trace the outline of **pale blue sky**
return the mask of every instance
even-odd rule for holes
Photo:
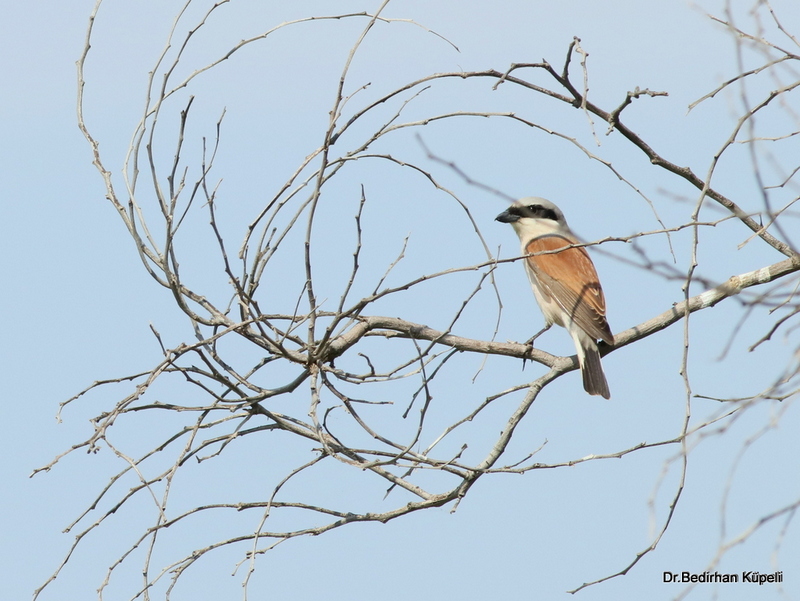
[[[30,473],[90,434],[88,419],[111,407],[120,395],[110,390],[73,403],[56,424],[57,405],[95,380],[144,370],[161,354],[148,325],[153,324],[172,346],[192,335],[169,295],[150,280],[111,205],[75,121],[76,67],[93,1],[58,2],[6,3],[0,27],[1,114],[0,175],[4,332],[3,343],[6,425],[0,471],[4,484],[0,573],[7,599],[27,599],[61,562],[75,534],[62,534],[119,467],[107,449],[89,457],[80,450],[48,473],[28,479]],[[315,538],[291,540],[262,558],[250,586],[250,599],[396,600],[417,597],[476,599],[672,599],[684,589],[661,583],[663,571],[702,571],[717,551],[723,490],[741,445],[781,410],[780,425],[751,446],[736,474],[727,509],[730,534],[800,497],[796,405],[752,408],[724,434],[703,440],[691,454],[686,486],[674,522],[658,547],[627,575],[568,596],[565,591],[621,569],[652,541],[649,501],[675,446],[634,453],[623,459],[482,479],[452,515],[448,506],[379,525],[351,525]],[[548,60],[560,70],[568,44],[577,35],[589,55],[590,95],[601,107],[612,109],[635,87],[669,91],[668,98],[641,98],[623,112],[625,122],[668,158],[704,175],[740,111],[735,94],[723,94],[687,114],[687,106],[738,72],[733,41],[703,10],[722,14],[717,2],[694,7],[680,1],[549,2],[510,0],[499,3],[395,0],[385,15],[416,20],[452,41],[460,51],[421,29],[402,23],[377,24],[353,65],[347,90],[372,82],[353,102],[376,97],[404,82],[434,72],[506,68],[510,63]],[[217,175],[234,248],[241,239],[241,226],[320,140],[342,65],[365,21],[353,20],[298,25],[241,52],[196,83],[192,139],[212,135],[219,115],[226,109]],[[521,458],[547,441],[539,461],[559,462],[677,436],[685,413],[685,388],[680,374],[683,330],[677,325],[603,359],[614,398],[609,402],[583,394],[577,373],[566,374],[544,392],[516,434],[508,456]],[[431,150],[482,182],[512,196],[539,195],[559,203],[576,233],[589,240],[659,228],[650,208],[631,188],[568,143],[500,121],[465,119],[432,124],[417,130]],[[396,284],[417,275],[485,260],[473,238],[464,252],[461,216],[445,196],[383,164],[359,161],[336,188],[344,204],[323,205],[332,227],[350,227],[362,182],[369,197],[365,218],[366,271],[379,278],[409,235],[407,256],[394,274]],[[144,81],[180,3],[155,1],[133,3],[105,0],[87,70],[87,120],[121,191],[121,163],[144,102]],[[579,113],[532,94],[480,82],[439,85],[408,107],[407,120],[450,110],[510,111],[579,139],[591,151],[613,163],[654,202],[667,227],[685,222],[697,193],[658,170],[595,119],[599,148]],[[691,376],[694,393],[715,396],[755,394],[784,369],[799,339],[779,337],[752,354],[745,351],[774,321],[762,311],[746,322],[725,360],[719,360],[741,306],[731,299],[692,318]],[[782,523],[774,523],[722,559],[721,571],[784,569],[784,597],[776,586],[700,585],[686,599],[768,600],[800,597],[800,540],[796,522],[789,527],[773,568],[773,553]],[[144,499],[88,537],[41,600],[91,599],[109,565],[154,517]],[[243,38],[298,16],[375,9],[377,1],[300,1],[281,8],[234,0],[208,28],[209,35],[186,55],[192,69]],[[614,332],[630,328],[681,301],[680,281],[669,282],[595,252]],[[175,504],[182,507],[201,493],[216,498],[239,486],[251,497],[269,494],[268,478],[292,450],[254,439],[230,451],[229,464],[187,472]],[[492,221],[505,204],[428,160],[413,133],[403,131],[389,151],[430,168],[467,203],[492,250],[507,258],[519,252],[512,229]],[[541,366],[494,358],[473,385],[480,360],[467,361],[435,397],[443,420],[484,396],[544,374]],[[698,273],[716,282],[781,259],[754,242],[737,251],[747,232],[731,222],[704,233]],[[473,275],[432,284],[418,294],[387,300],[380,309],[441,329],[478,280]],[[542,325],[520,266],[507,264],[496,271],[504,307],[497,340],[525,340]],[[241,599],[242,572],[230,577],[242,553],[224,551],[190,570],[172,599]],[[400,502],[383,498],[384,484],[357,478],[332,481],[323,472],[298,484],[297,493],[380,512]],[[760,206],[746,151],[735,147],[717,175],[719,187],[755,212]],[[210,268],[207,232],[188,236],[184,271],[196,284],[217,292],[225,274]],[[163,536],[166,563],[172,550],[255,525],[221,517]],[[497,304],[488,288],[460,323],[459,335],[490,338]],[[116,433],[132,456],[147,447],[152,435],[169,427],[151,415]],[[520,400],[515,397],[474,427],[475,459]],[[140,558],[131,562],[106,592],[106,599],[128,599],[140,581]],[[319,231],[321,271],[351,255],[353,247],[335,248],[335,232]],[[675,489],[678,471],[674,462],[654,500],[659,526]],[[556,355],[573,353],[568,335],[555,328],[536,343]],[[297,297],[296,277],[285,272],[273,296],[279,305]],[[690,236],[687,231],[672,236],[679,271],[688,267]],[[790,0],[774,4],[790,30],[800,35],[800,19]],[[663,236],[641,242],[654,256],[671,261]],[[718,402],[694,400],[693,417],[699,421],[719,409]],[[337,300],[338,280],[320,278],[320,296]],[[630,245],[604,245],[614,255],[635,260]],[[765,129],[785,125],[765,115]],[[185,394],[165,384],[160,394]]]

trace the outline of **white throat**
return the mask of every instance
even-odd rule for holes
[[[524,249],[531,240],[547,235],[558,234],[566,236],[570,238],[574,238],[567,226],[550,219],[544,219],[524,217],[510,224],[517,234]]]

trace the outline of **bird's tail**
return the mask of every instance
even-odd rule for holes
[[[599,395],[606,399],[610,399],[610,393],[607,381],[602,367],[600,355],[596,344],[593,340],[590,344],[582,344],[583,356],[579,356],[584,389],[588,393],[592,395]]]

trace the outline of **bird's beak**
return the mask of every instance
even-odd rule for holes
[[[511,213],[507,210],[499,214],[494,220],[504,223],[512,223],[518,220],[519,216]]]

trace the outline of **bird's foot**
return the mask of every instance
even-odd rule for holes
[[[533,347],[533,342],[540,336],[549,330],[552,326],[552,324],[549,324],[525,342],[526,345],[531,345],[529,346]]]
[[[544,333],[549,330],[552,325],[553,324],[549,324],[529,339],[524,343],[526,346],[530,346],[533,350],[533,342],[540,336]],[[522,368],[524,371],[526,364],[527,358],[523,357],[523,363]]]

